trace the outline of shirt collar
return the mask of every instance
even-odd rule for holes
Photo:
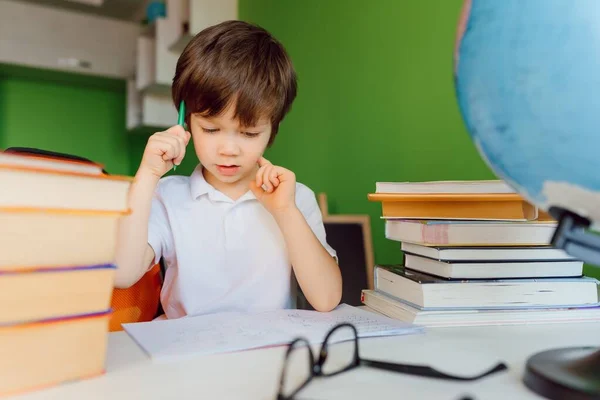
[[[233,202],[231,199],[216,189],[210,184],[205,179],[202,172],[202,166],[199,164],[192,173],[190,177],[190,191],[193,199],[197,199],[206,194],[208,195],[209,199],[213,201],[217,200]],[[250,189],[249,191],[242,195],[236,202],[237,203],[247,200],[257,199]]]
[[[190,177],[190,189],[192,197],[196,199],[205,194],[215,191],[214,187],[207,182],[204,177],[202,171],[202,166],[199,164],[192,173]]]

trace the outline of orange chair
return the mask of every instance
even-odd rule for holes
[[[115,288],[112,295],[111,308],[114,310],[109,323],[109,328],[110,332],[123,330],[121,324],[126,323],[143,322],[150,321],[156,317],[160,306],[160,293],[163,279],[160,264],[156,264],[135,284],[129,288],[125,289],[119,289]]]

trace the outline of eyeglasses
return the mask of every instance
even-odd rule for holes
[[[293,400],[294,396],[301,390],[315,377],[327,377],[336,375],[360,366],[365,366],[412,375],[458,381],[473,381],[507,369],[507,365],[501,362],[491,369],[476,376],[465,377],[446,374],[428,366],[419,365],[401,364],[360,358],[359,353],[358,336],[356,328],[351,323],[342,323],[333,327],[326,335],[320,350],[318,360],[313,356],[308,339],[302,338],[297,338],[290,342],[285,355],[278,393],[277,400]],[[342,352],[332,356],[330,345],[339,341],[344,341],[353,340],[353,346],[350,352],[345,347]]]

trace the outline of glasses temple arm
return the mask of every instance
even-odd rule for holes
[[[361,359],[360,361],[360,365],[391,371],[413,375],[453,380],[466,381],[471,381],[479,379],[492,374],[498,372],[508,369],[505,363],[499,363],[494,367],[487,371],[475,376],[467,377],[456,376],[447,374],[427,366],[400,364],[385,362],[381,361]]]

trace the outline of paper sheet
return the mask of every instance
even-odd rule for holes
[[[276,345],[285,345],[300,335],[312,343],[321,343],[329,329],[338,323],[349,322],[356,327],[359,337],[402,335],[422,332],[422,328],[354,307],[343,304],[327,314],[314,311],[289,309],[257,313],[244,313],[230,312],[167,320],[138,323],[123,324],[124,329],[153,360],[166,360],[185,356],[210,354],[243,350]],[[350,340],[352,336],[344,337],[336,335],[339,340]]]

